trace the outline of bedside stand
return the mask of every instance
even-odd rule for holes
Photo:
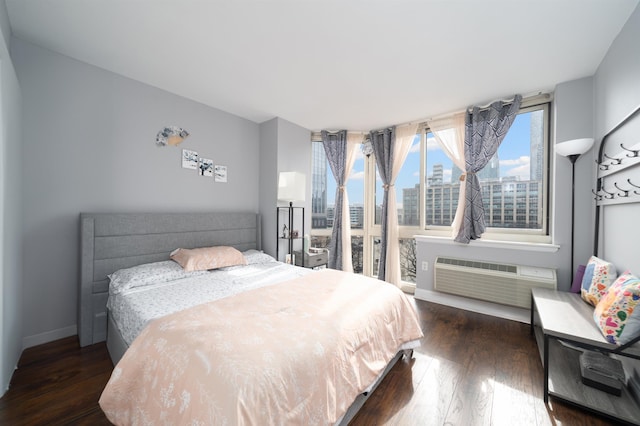
[[[326,266],[328,261],[328,253],[326,250],[318,253],[308,252],[310,253],[304,253],[304,265],[302,262],[302,255],[300,251],[294,251],[295,259],[295,266],[303,266],[306,268],[314,268],[324,266]]]

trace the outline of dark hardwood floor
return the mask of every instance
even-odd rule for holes
[[[410,361],[401,360],[392,370],[353,420],[351,425],[603,425],[612,424],[597,416],[551,399],[547,407],[542,401],[543,371],[534,338],[530,335],[528,325],[416,300],[425,337]],[[24,350],[7,392],[0,400],[0,425],[98,425],[109,424],[99,408],[97,401],[113,369],[104,342],[80,349],[75,336]]]

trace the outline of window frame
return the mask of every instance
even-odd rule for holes
[[[542,94],[542,95],[524,99],[518,112],[520,114],[538,110],[542,110],[544,115],[542,132],[543,140],[543,160],[542,207],[538,207],[542,221],[542,229],[487,227],[482,240],[491,240],[501,242],[521,242],[539,244],[552,244],[551,225],[552,200],[551,193],[553,175],[550,169],[551,162],[552,94]],[[376,200],[376,164],[374,155],[364,158],[364,223],[362,229],[351,229],[352,237],[363,237],[363,274],[371,276],[373,272],[374,239],[381,236],[381,224],[375,224]],[[419,222],[418,226],[399,225],[398,239],[409,239],[419,236],[452,237],[452,231],[451,226],[438,226],[434,225],[426,226],[426,158],[428,126],[423,122],[418,128],[420,135],[420,188],[418,196],[419,210]],[[331,236],[331,229],[312,229],[310,234],[320,236]],[[312,142],[318,142],[319,138],[312,136]],[[514,203],[514,215],[517,210],[517,203]],[[530,214],[527,206],[526,217]]]
[[[483,235],[484,239],[500,241],[513,241],[535,243],[552,243],[549,223],[551,206],[550,188],[552,177],[550,170],[550,142],[551,100],[532,103],[520,107],[518,114],[528,113],[534,111],[543,111],[543,127],[542,131],[543,143],[543,159],[542,206],[538,207],[539,215],[542,219],[542,225],[541,229],[487,227]],[[428,126],[424,126],[420,129],[421,133],[421,169],[420,173],[422,177],[420,184],[420,222],[419,229],[412,227],[417,235],[444,237],[450,237],[452,230],[451,226],[431,225],[426,225],[426,210],[425,206],[427,185],[426,180],[426,157],[426,135],[430,132]],[[522,182],[514,181],[516,185]],[[526,216],[530,215],[527,210]]]

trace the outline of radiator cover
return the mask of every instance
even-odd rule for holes
[[[531,300],[531,288],[537,287],[551,289],[557,289],[557,281],[555,269],[470,260],[447,257],[436,257],[434,272],[434,290],[447,293],[512,306],[524,308],[530,308]]]

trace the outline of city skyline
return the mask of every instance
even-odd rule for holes
[[[504,178],[513,177],[517,180],[529,180],[531,177],[532,161],[535,168],[535,175],[541,173],[543,161],[540,155],[532,160],[530,144],[517,143],[521,140],[525,139],[533,141],[542,141],[541,127],[542,119],[542,110],[517,115],[515,120],[497,152],[499,160],[499,177]],[[420,137],[417,135],[396,181],[396,200],[398,207],[402,208],[402,188],[411,188],[420,183]],[[439,146],[434,137],[430,135],[427,139],[427,177],[432,176],[434,166],[439,163],[443,168],[443,183],[450,183],[454,172],[454,167],[453,163]],[[350,203],[357,204],[364,204],[364,155],[358,150],[355,163],[347,183],[346,188]],[[335,204],[336,183],[332,175],[328,170],[329,177],[326,181],[327,206]],[[380,178],[376,175],[376,205],[380,204],[383,192]]]

